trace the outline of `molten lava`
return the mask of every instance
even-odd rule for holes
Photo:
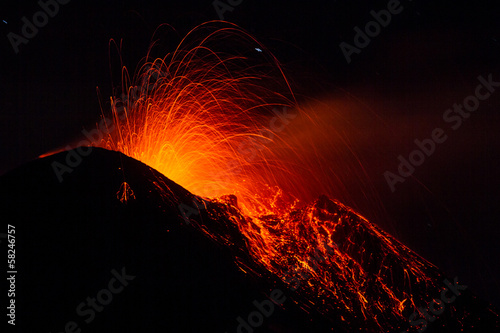
[[[302,164],[301,156],[283,135],[287,124],[294,121],[288,112],[299,109],[289,85],[277,61],[264,47],[232,25],[211,31],[211,25],[202,25],[186,36],[174,52],[144,64],[134,86],[122,85],[125,98],[111,98],[113,118],[103,141],[93,144],[106,148],[119,151],[152,167],[204,200],[209,221],[222,214],[230,224],[225,228],[193,219],[193,224],[212,238],[226,245],[243,247],[257,265],[287,284],[293,280],[301,286],[292,289],[304,309],[318,311],[350,326],[355,321],[369,331],[385,331],[398,328],[398,322],[404,322],[414,310],[440,289],[437,284],[440,275],[435,267],[355,212],[339,203],[322,196],[315,204],[303,205],[298,201],[310,180],[304,170],[312,166]],[[129,188],[123,188],[118,195],[125,200],[133,195]],[[221,42],[231,47],[230,52],[213,47]],[[240,267],[246,270],[244,261],[239,260]],[[238,237],[227,230],[238,230]],[[196,39],[201,32],[205,37]],[[309,117],[302,113],[298,117]]]
[[[286,167],[267,146],[281,139],[273,130],[284,127],[283,120],[274,119],[292,105],[293,95],[289,90],[288,98],[265,86],[270,85],[277,91],[289,84],[283,75],[280,80],[272,80],[263,70],[270,70],[265,59],[261,59],[266,65],[252,64],[250,58],[243,54],[232,56],[213,50],[210,46],[212,40],[245,38],[249,41],[249,36],[232,27],[218,30],[209,34],[196,45],[191,47],[191,35],[195,35],[202,26],[186,36],[175,51],[162,59],[157,59],[144,65],[136,86],[122,88],[129,93],[124,99],[111,98],[114,123],[103,141],[96,144],[109,149],[120,151],[158,170],[193,193],[212,198],[227,194],[237,195],[244,210],[249,216],[276,209],[270,196],[276,196],[277,189],[269,188],[277,185],[277,178],[298,176],[291,167]],[[275,62],[274,71],[282,72],[279,65]],[[255,53],[255,48],[247,47],[246,51]]]

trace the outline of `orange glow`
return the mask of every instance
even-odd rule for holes
[[[212,198],[227,194],[235,194],[246,214],[252,215],[276,208],[275,204],[277,200],[276,177],[286,173],[293,177],[293,170],[287,169],[268,147],[270,143],[281,141],[278,133],[269,134],[270,128],[284,127],[276,117],[275,113],[292,106],[293,96],[283,75],[278,81],[265,76],[261,71],[269,68],[281,74],[281,68],[270,54],[263,65],[252,65],[246,55],[229,56],[211,49],[209,44],[220,39],[244,40],[247,52],[257,52],[249,44],[257,42],[234,27],[216,30],[195,45],[191,45],[191,35],[196,35],[203,25],[185,37],[176,50],[163,59],[157,59],[144,65],[137,81],[138,88],[123,86],[129,96],[123,104],[115,98],[111,100],[114,119],[113,129],[98,146],[119,151],[156,169],[191,192],[204,197]],[[283,87],[288,97],[270,90],[266,85],[271,85],[275,88]],[[137,89],[141,94],[135,96]]]
[[[113,119],[103,140],[93,144],[121,152],[150,166],[196,195],[203,197],[214,205],[228,205],[232,207],[230,219],[245,238],[247,250],[254,261],[283,281],[300,276],[302,295],[307,300],[305,308],[316,308],[323,313],[334,313],[342,307],[340,319],[355,318],[377,324],[394,317],[403,319],[405,307],[415,308],[417,301],[409,292],[414,285],[426,291],[432,284],[426,273],[434,267],[353,211],[337,202],[321,199],[313,205],[301,206],[297,198],[304,197],[303,192],[312,192],[310,183],[315,184],[305,170],[330,170],[328,166],[313,166],[314,158],[302,158],[296,147],[303,144],[297,139],[285,140],[286,125],[295,121],[278,117],[285,109],[300,113],[288,83],[277,61],[264,47],[232,25],[226,28],[212,30],[204,24],[187,35],[173,53],[145,64],[137,76],[136,85],[139,89],[124,84],[123,89],[128,95],[122,107],[116,97],[111,99]],[[231,46],[231,52],[217,51],[214,47],[219,41]],[[126,185],[117,195],[124,200],[133,196]],[[211,238],[220,239],[216,232],[202,228]],[[371,249],[389,258],[372,257]],[[393,279],[397,279],[404,287],[397,289]],[[328,179],[314,179],[316,183],[328,183]],[[236,195],[238,203],[230,200],[229,194]],[[201,39],[192,39],[201,32],[205,37]],[[261,63],[254,61],[255,56],[261,57]],[[379,272],[371,277],[373,268]],[[307,150],[310,156],[317,150]],[[264,51],[256,53],[256,48]]]

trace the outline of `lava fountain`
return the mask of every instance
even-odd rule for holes
[[[288,81],[275,57],[253,38],[234,25],[227,23],[221,28],[208,23],[195,28],[183,39],[175,50],[163,58],[147,59],[131,85],[124,68],[121,98],[111,97],[113,121],[108,124],[102,140],[93,145],[121,152],[150,166],[201,198],[209,220],[192,219],[192,223],[214,240],[244,249],[256,264],[284,283],[300,281],[301,288],[292,288],[296,299],[306,311],[316,311],[345,324],[348,330],[355,328],[367,331],[389,331],[403,327],[409,315],[440,290],[442,276],[434,266],[354,211],[337,201],[323,197],[309,205],[299,202],[306,191],[311,192],[312,179],[329,166],[318,164],[302,158],[300,150],[287,139],[286,127],[291,122],[306,118],[314,133],[315,118],[300,110]],[[242,268],[247,267],[241,258],[236,260]],[[224,228],[213,220],[231,224]],[[310,258],[323,258],[315,261]]]
[[[96,144],[105,148],[120,151],[158,170],[193,193],[212,198],[227,194],[237,195],[240,200],[240,206],[247,215],[259,214],[276,208],[277,190],[274,186],[287,177],[291,179],[298,177],[297,172],[268,147],[271,143],[284,142],[277,132],[286,126],[294,98],[288,83],[276,59],[248,35],[232,26],[207,32],[208,26],[203,24],[186,36],[175,51],[164,58],[145,63],[134,86],[123,85],[123,99],[112,98],[111,102],[114,119],[114,123],[103,141]],[[246,47],[239,55],[232,55],[215,51],[211,45],[214,41],[230,43],[235,50],[243,43]],[[266,65],[254,64],[244,51],[259,54]],[[199,34],[201,29],[207,36],[193,45],[192,37]],[[272,79],[272,71],[281,73],[280,79]],[[269,202],[271,191],[276,197]],[[284,88],[286,93],[276,93]],[[249,48],[253,43],[257,46]]]

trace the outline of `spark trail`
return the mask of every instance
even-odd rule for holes
[[[102,141],[93,144],[109,149],[119,151],[148,165],[203,199],[206,205],[205,219],[193,219],[193,225],[218,242],[241,249],[250,256],[252,262],[284,283],[302,281],[293,298],[307,311],[316,311],[345,325],[347,330],[355,328],[373,332],[390,331],[402,327],[408,316],[439,290],[440,273],[435,267],[353,210],[325,196],[311,204],[304,204],[297,199],[306,191],[311,191],[309,175],[322,168],[303,161],[299,150],[290,144],[283,133],[266,134],[275,109],[292,108],[299,110],[289,83],[276,59],[257,41],[230,23],[219,29],[209,23],[197,27],[186,36],[175,50],[163,58],[146,62],[135,79],[135,86],[123,84],[122,90],[129,93],[137,85],[141,94],[126,99],[120,109],[117,97],[111,99],[114,122]],[[248,264],[240,257],[236,262],[247,272]],[[311,265],[311,257],[326,258]],[[169,189],[158,185],[167,198]],[[310,115],[301,113],[301,117],[312,119]]]

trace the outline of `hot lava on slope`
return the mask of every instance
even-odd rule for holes
[[[197,196],[193,202],[179,206],[180,214],[191,225],[219,243],[233,248],[237,262],[244,271],[259,276],[265,275],[287,285],[295,300],[305,311],[316,311],[349,330],[386,332],[408,329],[408,318],[440,293],[445,278],[438,269],[353,210],[323,195],[312,204],[304,204],[303,197],[317,197],[319,190],[311,185],[313,178],[328,184],[328,169],[319,155],[315,163],[302,160],[300,146],[293,145],[287,140],[286,127],[292,121],[309,122],[314,133],[316,121],[313,115],[301,112],[289,83],[276,59],[265,47],[231,23],[216,28],[211,24],[203,24],[190,32],[173,52],[164,57],[145,62],[133,84],[129,84],[125,70],[121,98],[111,97],[112,117],[94,145],[121,152],[150,166]],[[452,310],[440,316],[441,328],[446,323],[449,330],[470,326],[478,320],[477,315],[451,304]],[[171,195],[168,187],[157,183],[158,190],[168,199]],[[239,255],[243,250],[251,259]]]

